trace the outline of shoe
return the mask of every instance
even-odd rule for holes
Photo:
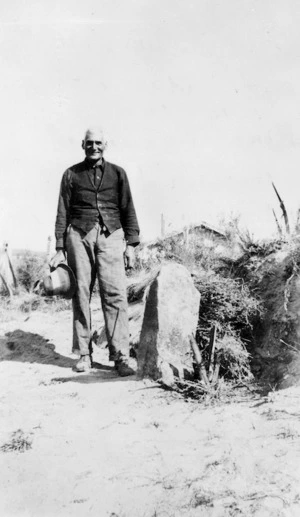
[[[127,362],[119,360],[120,361],[115,361],[115,369],[116,369],[118,374],[122,377],[134,375],[135,373],[135,371],[129,366]]]
[[[109,362],[115,362],[115,358],[116,354],[112,352],[110,352],[109,355]]]
[[[87,372],[89,372],[92,366],[91,361],[91,359],[89,355],[83,355],[74,367],[73,370],[78,373]]]
[[[107,346],[109,354],[109,362],[116,362],[117,360],[117,356],[116,352],[114,348],[108,345]]]

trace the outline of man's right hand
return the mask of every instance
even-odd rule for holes
[[[65,252],[61,249],[62,250],[58,250],[57,252],[52,258],[49,263],[50,268],[51,268],[55,269],[60,263],[65,262],[66,258],[65,256]]]

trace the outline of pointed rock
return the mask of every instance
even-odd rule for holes
[[[142,378],[147,377],[156,380],[160,379],[170,386],[174,381],[174,376],[181,378],[191,378],[193,374],[193,358],[189,338],[196,330],[198,320],[200,297],[199,291],[195,288],[190,274],[184,266],[172,263],[163,265],[150,287],[146,303],[137,357],[138,363],[138,376]]]

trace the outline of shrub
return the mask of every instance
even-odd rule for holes
[[[250,355],[241,336],[248,335],[252,328],[252,323],[262,311],[261,303],[251,293],[247,285],[235,279],[223,277],[211,270],[210,272],[202,271],[194,278],[195,285],[201,294],[200,312],[196,339],[203,353],[204,362],[208,360],[208,348],[211,330],[214,325],[217,331],[216,349],[221,368],[220,373],[224,376],[239,379],[251,376],[250,369]]]
[[[22,453],[26,451],[27,450],[32,448],[32,441],[30,437],[26,435],[25,434],[21,429],[19,429],[13,433],[12,434],[10,441],[1,446],[0,449],[1,451],[6,453],[9,452],[15,452]]]
[[[175,235],[164,240],[158,240],[156,244],[150,247],[146,245],[141,245],[136,251],[136,262],[134,270],[136,272],[143,270],[150,271],[154,268],[157,268],[163,261],[173,261],[181,264],[191,271],[200,267],[206,270],[213,269],[217,269],[223,262],[222,257],[217,253],[213,247],[208,247],[203,244],[204,237],[200,235],[191,235],[189,245],[185,244],[182,236]]]
[[[226,378],[241,380],[246,379],[252,379],[252,374],[250,370],[250,355],[239,336],[234,332],[225,334],[223,338],[216,343],[216,351],[220,367],[220,375]]]
[[[215,325],[223,335],[228,328],[239,331],[246,327],[251,327],[253,318],[262,311],[260,301],[253,296],[250,291],[248,286],[242,281],[228,277],[224,277],[211,270],[210,272],[204,271],[200,272],[194,278],[194,282],[201,295],[201,315],[200,320],[201,330],[205,330]]]
[[[16,275],[20,286],[24,288],[26,291],[31,292],[33,288],[35,283],[42,278],[44,272],[46,267],[45,259],[37,255],[32,252],[28,251],[23,256],[17,267]]]

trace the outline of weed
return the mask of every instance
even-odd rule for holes
[[[47,265],[45,261],[45,257],[42,257],[32,252],[28,251],[22,257],[17,266],[16,274],[19,285],[25,289],[26,291],[31,292],[33,288],[35,283],[39,281],[42,277],[44,272]]]
[[[213,496],[210,494],[195,494],[191,506],[194,508],[196,508],[200,506],[211,507],[213,506]]]
[[[23,429],[19,429],[13,433],[10,441],[1,446],[0,449],[3,452],[18,452],[20,453],[32,448],[32,441],[27,435],[26,436],[22,430]]]
[[[278,420],[280,417],[279,413],[275,410],[272,408],[268,408],[267,410],[262,413],[267,420]]]
[[[283,428],[281,432],[277,433],[276,437],[279,439],[291,439],[293,440],[299,438],[299,434],[297,430],[290,428],[292,427],[285,427],[287,428]]]

